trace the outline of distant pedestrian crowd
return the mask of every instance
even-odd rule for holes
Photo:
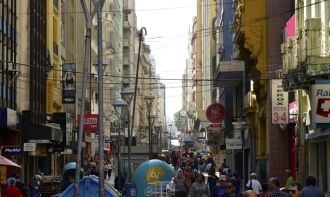
[[[217,168],[213,159],[212,154],[199,154],[193,151],[173,151],[168,154],[166,159],[174,168],[177,172],[175,178],[174,176],[171,182],[171,187],[174,192],[176,197],[259,197],[324,197],[325,195],[317,186],[317,179],[313,176],[309,176],[305,179],[304,188],[301,183],[295,181],[290,170],[286,170],[286,181],[282,188],[279,179],[275,177],[270,178],[267,183],[261,184],[256,173],[252,173],[245,184],[236,171],[232,171],[227,165],[223,164]]]

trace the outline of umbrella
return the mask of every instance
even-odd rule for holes
[[[0,166],[9,166],[20,167],[18,168],[22,167],[20,166],[14,162],[1,155],[0,156]]]
[[[195,151],[198,153],[201,154],[206,154],[210,151],[203,149],[199,149]]]
[[[0,156],[0,167],[3,166],[12,166],[21,168],[21,166],[20,166],[14,162],[1,155]],[[0,188],[0,197],[1,195],[1,186]],[[0,181],[1,179],[1,172],[0,174]]]

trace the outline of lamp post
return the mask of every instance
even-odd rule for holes
[[[132,135],[133,129],[134,128],[130,129],[130,122],[131,118],[130,111],[131,102],[135,91],[134,88],[130,87],[125,87],[121,93],[123,99],[127,102],[128,118],[128,154],[128,183],[130,183],[131,177],[131,153],[132,139]],[[134,121],[133,119],[132,121]]]
[[[112,104],[116,111],[119,117],[119,124],[118,141],[118,174],[119,178],[121,176],[120,163],[120,148],[121,144],[120,135],[120,131],[122,122],[121,117],[122,119],[122,114],[123,108],[127,106],[127,104],[125,100],[121,99],[118,99],[114,100]]]
[[[169,134],[170,138],[169,145],[169,149],[173,148],[172,147],[171,144],[172,136],[171,129],[173,125],[170,123],[169,126],[170,130]]]
[[[162,124],[158,123],[154,126],[157,134],[157,139],[160,149],[161,152],[162,148],[161,135],[161,125]]]
[[[150,95],[149,96],[145,96],[144,99],[146,103],[148,111],[148,116],[147,114],[148,119],[149,127],[148,125],[149,131],[149,159],[152,159],[152,142],[151,125],[151,108],[154,98],[154,96]]]

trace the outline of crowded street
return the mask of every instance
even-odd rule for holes
[[[330,197],[330,0],[324,0],[0,0],[0,197],[222,197]]]

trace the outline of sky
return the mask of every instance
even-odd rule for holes
[[[186,60],[188,56],[188,36],[189,28],[191,27],[193,18],[196,14],[196,0],[136,0],[137,28],[145,27],[147,30],[147,34],[145,38],[146,43],[151,46],[151,53],[154,57],[156,61],[156,73],[160,75],[161,80],[166,86],[166,116],[172,120],[174,113],[180,110],[182,106],[182,84],[181,80],[167,80],[170,79],[182,79],[186,65]]]

